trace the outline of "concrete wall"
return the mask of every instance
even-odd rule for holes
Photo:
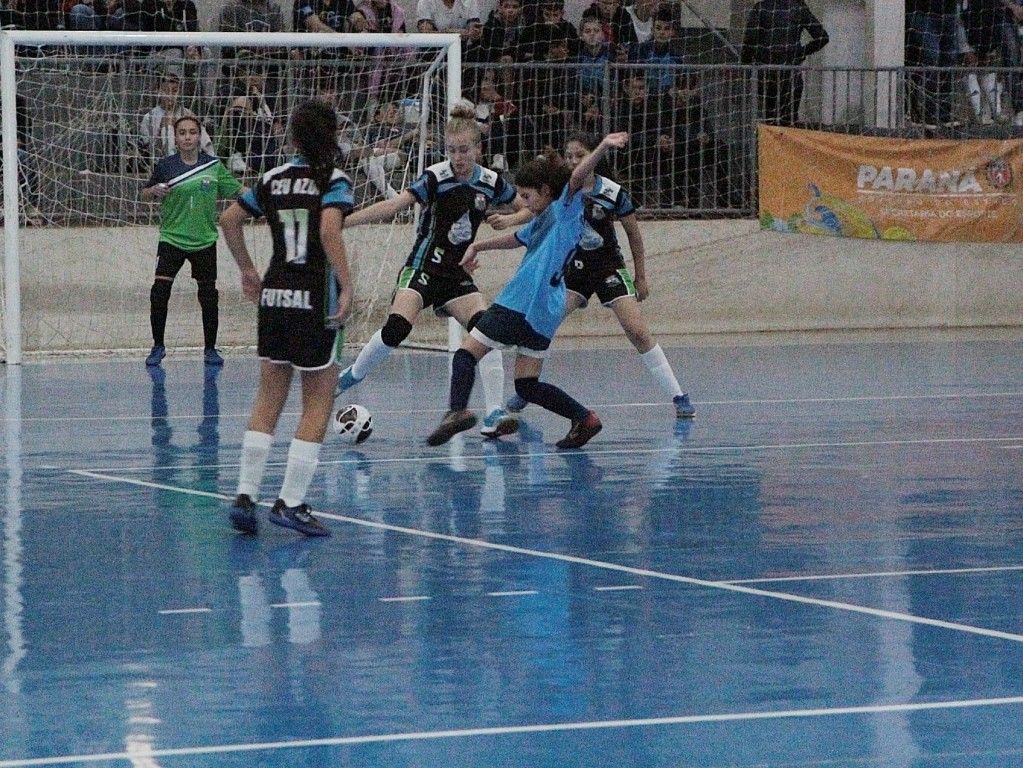
[[[762,232],[752,221],[643,222],[652,297],[642,306],[655,334],[831,329],[1023,325],[1023,267],[1018,246],[982,244],[925,244],[877,242]],[[23,290],[25,347],[141,348],[149,346],[148,297],[155,257],[155,231],[149,228],[85,229],[24,230]],[[348,235],[360,307],[349,337],[362,340],[383,322],[396,274],[408,251],[409,228],[363,227]],[[222,338],[225,345],[254,344],[254,309],[240,300],[235,265],[221,246]],[[187,265],[176,283],[168,332],[170,345],[201,345],[199,312]],[[568,319],[561,333],[574,336],[606,336],[621,333],[611,314],[597,305]],[[489,253],[477,279],[486,296],[492,297],[517,265],[521,252]],[[444,344],[447,323],[425,315],[412,337],[416,343]],[[268,249],[265,227],[253,227],[252,249],[264,259]]]

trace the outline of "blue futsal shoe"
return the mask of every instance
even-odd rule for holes
[[[505,405],[507,411],[514,414],[522,411],[528,404],[529,402],[516,393],[509,397]]]
[[[247,534],[254,534],[258,533],[258,521],[256,513],[256,504],[247,494],[239,494],[236,499],[230,511],[230,520],[233,527],[240,532]]]
[[[337,385],[335,389],[334,397],[337,398],[344,392],[358,384],[363,379],[356,379],[352,374],[352,367],[348,366],[341,374]]]
[[[676,409],[676,415],[677,419],[693,418],[695,415],[695,408],[691,402],[688,394],[683,394],[673,397],[673,403]]]
[[[282,499],[278,499],[268,514],[271,523],[298,531],[308,536],[324,537],[331,535],[330,531],[317,519],[313,516],[308,505],[304,503],[294,507],[288,507]]]
[[[498,408],[493,411],[484,418],[483,423],[480,429],[480,433],[485,437],[494,438],[515,433],[519,429],[518,416],[510,414],[502,408]]]
[[[166,350],[164,345],[154,345],[145,360],[145,365],[148,367],[152,367],[159,366],[166,355]]]
[[[216,348],[207,348],[204,352],[204,364],[208,366],[224,366],[224,359]]]

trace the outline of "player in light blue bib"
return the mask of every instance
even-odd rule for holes
[[[478,266],[478,252],[526,247],[526,253],[514,275],[472,329],[453,358],[449,410],[436,430],[427,438],[430,445],[441,445],[458,433],[472,428],[478,419],[467,407],[474,381],[477,362],[492,349],[516,348],[515,385],[517,395],[570,420],[570,432],[556,444],[560,449],[581,447],[603,428],[598,415],[552,384],[539,381],[543,360],[566,309],[565,269],[577,248],[583,228],[583,186],[598,163],[613,148],[624,148],[629,137],[625,132],[607,135],[597,148],[572,171],[557,155],[530,161],[515,174],[520,197],[536,217],[521,230],[469,245],[461,264],[469,273]]]

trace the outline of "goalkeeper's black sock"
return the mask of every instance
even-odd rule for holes
[[[154,346],[165,346],[165,330],[168,312],[168,306],[172,288],[172,282],[168,280],[156,279],[151,287],[150,300],[151,305],[150,310],[151,326]]]
[[[200,282],[198,286],[198,299],[201,310],[205,349],[213,349],[216,345],[219,321],[218,316],[218,291],[214,283]]]

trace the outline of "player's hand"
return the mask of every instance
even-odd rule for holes
[[[620,132],[609,134],[603,139],[603,144],[610,148],[621,149],[625,147],[628,143],[629,135],[627,132]]]
[[[337,313],[327,318],[327,327],[337,329],[342,327],[349,321],[353,306],[354,294],[351,288],[345,289],[343,288],[339,296],[338,309]]]
[[[471,273],[477,269],[479,265],[478,255],[475,246],[475,242],[468,247],[468,248],[465,254],[458,264],[467,271],[466,272]]]
[[[640,302],[644,301],[649,295],[649,289],[647,281],[645,277],[637,277],[634,281],[637,293],[637,300]]]
[[[493,213],[488,216],[486,220],[487,222],[493,229],[498,231],[506,229],[512,226],[512,214],[505,214]]]
[[[242,291],[245,298],[250,301],[258,305],[262,286],[262,280],[257,270],[254,268],[247,270],[242,273]]]
[[[166,183],[158,183],[152,187],[152,195],[156,200],[161,201],[166,198],[171,188]]]

